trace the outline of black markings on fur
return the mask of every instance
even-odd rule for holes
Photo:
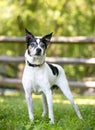
[[[45,40],[44,39],[40,39],[43,44],[44,42],[45,48],[46,49],[47,49],[47,45]]]
[[[51,90],[58,89],[58,86],[56,84],[52,86],[51,89]]]
[[[51,64],[48,64],[50,68],[51,69],[53,74],[58,76],[59,73],[58,68]]]
[[[28,49],[29,45],[32,45],[30,44],[35,43],[35,45],[37,45],[36,38],[33,38],[29,40],[28,39],[27,46]]]
[[[30,55],[31,57],[29,50],[28,48],[28,55]]]

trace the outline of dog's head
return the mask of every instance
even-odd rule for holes
[[[30,32],[26,29],[25,28],[26,36],[26,41],[27,45],[28,53],[30,56],[43,56],[45,53],[47,47],[50,42],[52,35],[52,33],[49,34],[44,36],[41,38],[37,38]]]

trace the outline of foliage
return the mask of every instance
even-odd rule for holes
[[[75,0],[61,0],[59,3],[59,0],[18,0],[2,0],[4,1],[0,1],[0,35],[4,35],[11,36],[15,35],[16,36],[24,36],[25,34],[24,29],[25,27],[29,29],[34,35],[44,35],[53,31],[54,33],[53,37],[54,36],[78,36],[82,35],[87,36],[94,36],[95,34],[95,0],[79,0],[81,1]],[[68,45],[52,45],[48,51],[48,56],[52,56],[71,57],[94,57],[95,55],[95,45],[70,45],[66,44]],[[25,45],[15,44],[11,43],[4,46],[4,43],[0,43],[0,54],[1,55],[15,56],[24,55],[25,47]],[[94,67],[86,67],[82,66],[76,67],[70,66],[66,66],[65,68],[67,73],[67,70],[69,70],[68,76],[70,77],[74,76],[78,73],[79,75],[77,79],[78,80],[82,78],[84,76],[88,76],[89,74],[93,77],[95,71]],[[8,69],[8,71],[9,75],[12,75],[12,71],[9,71],[11,69]],[[71,74],[71,68],[73,68],[73,69]],[[83,73],[82,75],[81,73],[81,69]],[[8,68],[13,68],[9,66]],[[16,66],[15,67],[17,70]]]
[[[22,93],[18,93],[14,95],[7,95],[4,97],[0,96],[0,130],[64,130],[81,130],[94,130],[95,126],[95,107],[93,103],[93,102],[95,103],[94,99],[95,97],[76,97],[75,99],[76,103],[81,104],[79,105],[78,105],[80,109],[84,119],[84,121],[78,119],[71,105],[62,95],[54,95],[53,99],[54,103],[55,125],[50,125],[49,122],[48,117],[42,118],[41,115],[42,109],[42,105],[40,100],[40,96],[33,96],[34,111],[35,115],[35,119],[34,123],[31,123],[28,118],[28,113],[25,98],[23,94]]]
[[[55,36],[61,35],[65,36],[81,35],[93,35],[95,32],[95,1],[93,0],[80,0],[82,1],[74,0],[76,1],[70,0],[63,0],[59,2],[58,0],[33,0],[19,0],[21,1],[7,0],[9,1],[3,0],[5,1],[0,1],[0,9],[1,15],[0,30],[0,34],[7,35],[24,35],[24,31],[23,31],[25,27],[29,28],[35,35],[40,35],[53,31]]]

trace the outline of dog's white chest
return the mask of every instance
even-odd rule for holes
[[[42,90],[39,84],[35,83],[32,85],[32,92],[36,93],[37,94],[42,92]]]
[[[35,93],[39,93],[43,91],[42,90],[41,83],[42,83],[44,79],[43,78],[44,73],[42,69],[40,70],[41,69],[37,69],[37,67],[36,67],[32,69],[31,67],[27,66],[26,66],[24,70],[23,78],[22,79],[22,83],[24,84],[25,88],[23,89],[27,89],[30,90]]]
[[[39,74],[37,74],[37,76],[35,71],[34,74],[31,80],[31,86],[32,92],[37,93],[43,92],[42,91],[39,80],[40,80]]]

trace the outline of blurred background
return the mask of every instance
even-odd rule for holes
[[[24,29],[26,28],[36,36],[42,36],[47,34],[51,32],[53,32],[53,37],[66,36],[66,37],[70,36],[74,37],[75,36],[80,36],[95,37],[95,0],[43,0],[0,0],[0,35],[7,36],[13,36],[24,37],[25,33]],[[47,51],[47,56],[50,57],[55,57],[82,58],[90,58],[95,57],[95,44],[74,44],[67,44],[69,43],[63,44],[57,43],[49,46],[49,48]],[[62,64],[69,80],[76,81],[83,81],[90,78],[91,80],[95,80],[95,65],[90,66],[89,64],[85,66],[86,65]],[[22,44],[18,42],[16,43],[8,42],[5,43],[1,41],[0,44],[0,56],[12,56],[16,57],[20,56],[24,56],[26,45],[23,41],[23,44]],[[19,63],[18,65],[14,63],[9,63],[5,65],[5,64],[0,63],[0,77],[15,78],[21,78],[21,74],[19,74],[19,70],[23,68],[24,64],[25,63]],[[85,91],[78,89],[76,90],[80,93],[82,93]]]

